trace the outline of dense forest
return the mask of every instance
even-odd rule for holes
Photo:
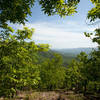
[[[81,51],[77,56],[72,53],[66,53],[66,55],[60,52],[55,50],[51,50],[48,44],[36,44],[35,41],[31,40],[31,38],[34,32],[34,28],[23,27],[23,29],[14,30],[9,25],[9,23],[13,23],[13,24],[17,23],[25,25],[25,21],[27,21],[27,15],[31,15],[31,8],[34,4],[35,0],[0,0],[0,97],[7,98],[12,98],[16,96],[17,96],[18,91],[30,91],[34,90],[41,91],[49,91],[56,90],[73,91],[78,94],[81,93],[84,97],[91,96],[90,100],[100,100],[100,28],[96,28],[93,33],[88,33],[84,32],[85,36],[90,38],[92,42],[98,43],[98,47],[90,50],[88,53],[82,50]],[[69,16],[77,12],[78,11],[76,11],[78,3],[82,1],[80,0],[60,0],[56,1],[52,0],[38,0],[39,4],[40,5],[43,12],[49,16],[57,14],[58,15],[62,17],[67,16]],[[93,8],[88,12],[87,17],[90,22],[94,22],[94,24],[97,19],[100,19],[100,0],[89,0],[94,4],[94,8]]]

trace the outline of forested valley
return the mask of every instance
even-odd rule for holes
[[[89,51],[88,52],[82,48],[81,48],[80,52],[75,54],[73,53],[65,53],[66,50],[59,51],[55,50],[52,50],[49,46],[49,44],[37,44],[31,39],[35,30],[34,28],[26,27],[25,24],[26,19],[27,15],[31,15],[31,8],[34,4],[35,0],[0,0],[0,100],[100,100],[100,28],[96,28],[92,33],[83,32],[85,36],[91,39],[91,41],[98,44],[98,47],[90,49],[88,49]],[[69,16],[77,12],[76,9],[77,9],[77,5],[82,1],[80,0],[60,0],[56,1],[52,0],[38,0],[39,4],[40,5],[43,12],[49,16],[52,16],[56,14],[60,16],[61,17],[65,16]],[[87,16],[90,22],[95,22],[96,19],[100,19],[100,1],[98,0],[90,0],[94,6],[88,13]],[[15,30],[11,27],[10,28],[9,23],[18,24],[22,24],[24,25],[23,29],[19,29]],[[42,98],[42,93],[46,93]],[[47,92],[48,94],[46,95]]]

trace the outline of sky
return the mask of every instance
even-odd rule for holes
[[[37,1],[34,6],[31,10],[32,12],[32,16],[27,16],[28,22],[26,22],[26,26],[30,28],[35,28],[35,31],[33,36],[32,37],[32,41],[33,39],[36,43],[40,43],[49,44],[52,49],[56,49],[71,48],[95,47],[96,45],[95,43],[91,43],[93,42],[88,38],[84,36],[84,32],[91,32],[96,27],[94,26],[88,26],[86,23],[86,18],[88,10],[90,10],[93,6],[90,1],[91,0],[81,0],[80,4],[78,6],[78,10],[77,8],[78,13],[74,14],[74,16],[68,16],[64,18],[59,17],[58,15],[50,16],[45,15],[41,10],[41,8],[38,4]]]

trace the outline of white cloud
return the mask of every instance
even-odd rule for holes
[[[53,49],[54,48],[72,48],[87,47],[94,47],[97,45],[93,43],[92,43],[90,39],[85,37],[83,32],[90,32],[94,30],[94,27],[89,27],[80,23],[73,21],[69,21],[61,23],[59,22],[54,21],[56,22],[42,22],[30,23],[26,23],[26,26],[30,28],[35,28],[35,33],[32,37],[32,39],[36,41],[36,43],[47,43],[51,45]],[[16,27],[21,28],[22,28],[22,25],[16,25]]]
[[[93,29],[91,26],[90,28],[85,25],[85,26],[81,24],[76,22],[69,21],[67,22],[63,22],[62,24],[60,23],[48,22],[44,22],[30,23],[32,24],[27,23],[26,26],[28,26],[30,28],[35,28],[35,33],[32,38],[34,40],[38,43],[49,43],[52,47],[53,48],[71,48],[86,47],[95,47],[96,45],[97,44],[92,43],[90,39],[85,37],[83,32],[85,31],[89,32],[94,30]]]

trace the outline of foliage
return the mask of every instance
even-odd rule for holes
[[[7,21],[9,21],[13,23],[23,23],[24,25],[25,21],[27,21],[26,17],[29,15],[31,15],[31,9],[34,4],[35,0],[11,0],[7,1],[9,0],[0,0],[0,27],[4,27],[2,28],[6,27]],[[70,15],[76,12],[76,5],[78,4],[79,0],[69,0],[66,2],[63,0],[56,0],[58,1],[52,0],[38,0],[38,1],[41,6],[42,11],[44,11],[44,13],[50,16],[51,15],[57,14],[61,16],[61,17],[66,15]]]
[[[36,55],[36,52],[40,51],[40,46],[36,45],[33,41],[27,42],[26,40],[31,38],[32,34],[34,31],[33,29],[29,29],[26,27],[25,26],[23,30],[17,30],[17,32],[13,33],[6,30],[4,31],[2,31],[0,43],[0,76],[0,96],[13,96],[17,89],[21,89],[21,90],[26,87],[29,89],[37,85],[38,85],[38,81],[40,80],[38,66],[39,68],[39,64],[35,64],[37,63],[36,57],[30,55]],[[42,51],[48,48],[47,44],[46,46],[44,45],[42,49]]]
[[[8,0],[0,0],[0,27],[4,27],[3,28],[7,27],[6,25],[8,21],[12,22],[13,23],[22,23],[24,24],[26,20],[27,22],[27,16],[30,15],[31,15],[31,9],[34,4],[37,1],[33,0],[18,0],[16,1],[12,0],[6,1]],[[66,16],[72,15],[73,13],[77,12],[76,10],[77,6],[80,1],[81,0],[56,0],[58,1],[50,0],[38,0],[38,1],[41,6],[42,11],[46,14],[50,16],[51,15],[57,14],[61,16],[61,17]],[[95,7],[91,9],[88,13],[88,19],[90,19],[90,21],[94,21],[95,19],[100,18],[100,9],[99,11],[100,7],[100,1],[98,0],[90,0],[94,5]]]
[[[93,51],[89,57],[83,52],[79,54],[77,60],[73,60],[71,64],[68,67],[66,75],[67,76],[66,79],[66,84],[67,88],[71,88],[73,89],[74,87],[76,92],[80,92],[84,93],[85,96],[87,92],[98,93],[100,89],[99,85],[100,83],[100,67],[99,69],[100,62],[99,64],[100,60],[100,55],[98,55],[100,52],[100,51]],[[90,85],[92,84],[92,88],[91,87]],[[92,91],[90,90],[92,89]]]
[[[42,89],[48,89],[50,90],[58,88],[66,87],[70,89],[71,89],[75,88],[76,92],[78,91],[84,93],[84,95],[92,90],[93,93],[100,93],[100,29],[95,29],[95,34],[93,38],[90,36],[94,34],[92,33],[85,33],[86,36],[91,38],[93,42],[96,42],[98,45],[98,50],[96,51],[97,50],[92,51],[90,55],[88,55],[83,52],[78,55],[77,60],[73,60],[71,64],[65,68],[62,65],[62,60],[60,56],[61,55],[56,54],[42,62],[40,62],[38,58],[39,58],[38,52],[44,51],[48,51],[49,46],[48,45],[40,44],[36,45],[34,41],[31,41],[31,37],[33,32],[34,32],[34,29],[29,29],[25,27],[21,30],[17,30],[16,32],[10,27],[7,24],[8,21],[14,23],[20,23],[25,24],[26,19],[28,15],[31,15],[31,8],[34,4],[35,0],[0,0],[0,28],[2,28],[1,32],[0,33],[0,96],[2,96],[13,97],[17,90],[29,89],[33,88],[37,86]],[[38,0],[38,1],[41,6],[42,11],[49,16],[57,14],[61,16],[61,17],[66,16],[72,15],[73,13],[77,12],[76,10],[77,6],[80,1],[80,0],[49,0]],[[93,22],[100,18],[100,0],[92,0],[90,1],[94,4],[94,8],[91,9],[88,13],[87,18],[91,21],[89,22]]]
[[[41,58],[42,59],[38,59],[40,56],[40,52],[43,52],[41,53],[48,51],[49,45],[45,44],[38,44],[36,45],[34,41],[31,41],[31,37],[34,31],[34,29],[29,29],[26,27],[25,27],[21,30],[17,30],[15,33],[14,30],[12,28],[8,27],[7,29],[1,31],[0,38],[1,36],[0,43],[0,56],[1,54],[0,61],[0,96],[8,97],[12,97],[16,94],[18,90],[28,90],[36,88],[39,86],[41,89],[45,89],[44,88],[49,90],[63,87],[64,82],[65,78],[65,69],[62,65],[62,59],[60,55],[56,54],[52,54],[52,55],[51,59],[50,56],[47,60],[45,59],[40,62],[39,60],[43,59],[43,55]]]
[[[56,54],[54,54],[53,58],[45,60],[42,64],[40,68],[40,76],[41,80],[39,84],[39,88],[41,89],[45,89],[49,90],[61,88],[63,85],[65,78],[66,73],[65,75],[65,69],[62,65],[62,60],[60,55]]]
[[[9,21],[14,23],[19,22],[20,23],[24,23],[24,20],[28,20],[26,18],[28,14],[31,15],[31,11],[30,10],[32,6],[33,4],[34,6],[34,0],[8,0],[10,1],[6,0],[0,0],[0,25],[5,24],[5,22]]]
[[[50,17],[50,15],[59,14],[62,18],[62,16],[71,15],[76,12],[76,5],[78,4],[79,0],[60,0],[56,1],[52,0],[39,0],[39,2],[42,6],[42,11],[43,9],[44,13],[49,15]]]
[[[90,23],[92,20],[92,22],[96,20],[96,19],[100,19],[100,0],[91,0],[91,1],[94,5],[95,7],[91,9],[88,13],[88,14],[87,18],[90,19]]]

